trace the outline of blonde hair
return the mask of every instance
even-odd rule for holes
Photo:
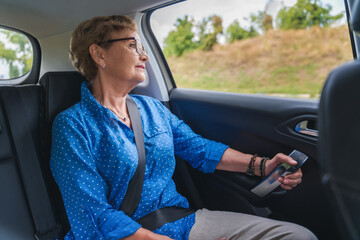
[[[94,79],[98,72],[97,67],[90,54],[89,49],[90,45],[97,44],[104,48],[108,48],[110,44],[105,42],[111,37],[112,32],[120,31],[125,29],[129,29],[137,31],[137,27],[135,21],[129,17],[123,16],[119,16],[115,15],[113,16],[96,17],[94,18],[80,23],[74,31],[72,35],[70,43],[69,56],[72,63],[75,68],[85,77],[88,82],[90,82]]]

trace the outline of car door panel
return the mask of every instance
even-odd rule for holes
[[[258,199],[247,192],[260,178],[250,178],[241,174],[218,171],[213,175],[199,173],[195,170],[189,170],[197,189],[200,193],[205,206],[212,209],[227,210],[256,214],[258,208],[268,207],[271,211],[270,217],[283,220],[292,221],[308,227],[321,238],[337,236],[336,230],[328,231],[335,228],[334,222],[330,214],[330,206],[325,197],[325,192],[321,183],[321,174],[317,154],[317,137],[300,133],[295,130],[297,124],[303,121],[307,121],[316,129],[318,102],[314,100],[288,99],[264,96],[183,89],[172,89],[170,96],[170,103],[172,111],[181,119],[185,121],[195,132],[209,139],[222,142],[233,148],[243,152],[272,157],[277,153],[289,154],[293,149],[297,149],[307,154],[309,159],[302,169],[303,175],[303,182],[299,186],[285,194],[279,189],[277,193],[262,199]]]

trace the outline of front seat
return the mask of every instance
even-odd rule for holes
[[[344,239],[360,239],[360,134],[360,61],[355,61],[344,64],[331,72],[324,86],[320,100],[319,113],[319,142],[320,158],[323,171],[323,181],[327,189],[333,205],[333,213]]]

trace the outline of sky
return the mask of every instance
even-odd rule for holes
[[[297,0],[186,0],[188,1],[178,3],[171,6],[160,9],[154,12],[151,18],[151,23],[152,29],[161,46],[163,45],[163,41],[170,31],[174,29],[173,25],[176,21],[177,18],[182,18],[186,15],[192,16],[196,22],[200,22],[204,18],[215,14],[221,16],[223,20],[223,26],[225,30],[236,18],[239,21],[241,26],[246,27],[247,23],[244,19],[250,15],[250,13],[255,13],[266,10],[271,15],[276,15],[277,11],[280,10],[282,2],[285,6],[291,6],[295,4]],[[333,7],[332,14],[337,14],[344,10],[344,0],[320,0],[323,5],[329,4]],[[224,39],[219,41],[224,41]]]

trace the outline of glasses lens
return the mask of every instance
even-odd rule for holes
[[[136,40],[136,46],[137,50],[136,48],[138,54],[141,55],[145,53],[146,53],[144,46],[142,44],[139,40]]]

